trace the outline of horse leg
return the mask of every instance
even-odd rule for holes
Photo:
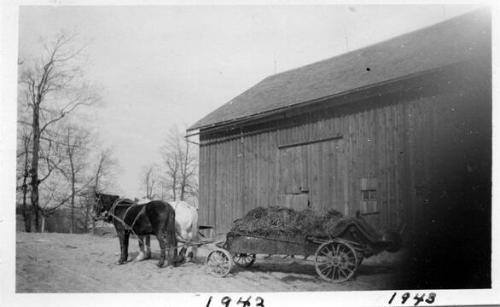
[[[185,246],[182,246],[178,256],[179,257],[178,259],[179,263],[180,261],[184,261],[185,259],[185,257],[187,249]]]
[[[126,263],[128,260],[128,251],[129,241],[130,233],[131,232],[125,231],[124,238],[124,254],[123,258]]]
[[[186,262],[195,262],[195,259],[197,251],[197,246],[194,244],[193,244],[186,248],[184,246],[181,250],[181,253],[183,257],[187,252]],[[192,239],[188,241],[193,243],[193,239]],[[197,242],[197,241],[198,240],[194,241]]]
[[[129,234],[127,231],[123,230],[118,232],[118,236],[120,243],[121,255],[119,260],[117,264],[123,264],[127,262],[128,256],[128,248]]]
[[[144,241],[144,240],[146,236],[138,236],[139,248],[139,253],[135,259],[133,260],[136,261],[141,261],[145,259]]]
[[[178,257],[177,252],[177,246],[169,242],[168,241],[167,247],[168,245],[168,258],[169,264],[171,264],[175,267],[180,263],[184,262],[183,257]]]
[[[159,259],[158,267],[163,267],[165,260],[166,257],[167,259],[167,266],[171,265],[171,264],[176,267],[178,258],[177,257],[177,248],[173,242],[167,238],[167,235],[163,233],[157,235],[157,237],[160,247],[160,261]],[[166,249],[168,249],[168,252],[166,252]]]
[[[123,249],[124,251],[123,245],[124,235],[124,231],[118,231],[117,229],[117,236],[119,241],[120,249],[120,256],[116,264],[121,265],[119,264],[123,264],[122,260],[123,256]]]
[[[145,236],[146,242],[145,240],[146,246],[146,252],[145,259],[150,259],[151,257],[151,253],[150,240],[150,236],[148,235]]]
[[[184,229],[179,229],[177,234],[176,232],[177,238],[177,242],[182,244],[182,246],[179,252],[178,258],[176,261],[180,263],[181,262],[188,261],[190,260],[185,257],[189,248],[190,247],[186,245],[191,241],[190,238],[189,233]]]
[[[188,254],[188,258],[189,258],[191,262],[195,262],[197,253],[197,246],[195,245],[194,244],[191,248],[191,250]]]
[[[198,246],[197,245],[193,245],[191,246],[191,250],[188,254],[188,260],[189,258],[191,262],[195,262],[196,261],[197,249]],[[199,238],[198,229],[197,225],[195,225],[194,230],[192,241],[197,242],[199,242]]]
[[[160,233],[156,235],[159,243],[160,249],[160,259],[157,265],[159,268],[163,267],[165,261],[166,253],[165,255],[166,243],[166,238],[164,234],[162,233]]]

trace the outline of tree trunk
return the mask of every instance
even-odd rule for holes
[[[31,215],[28,208],[26,200],[27,199],[28,187],[27,183],[29,176],[29,140],[30,138],[25,135],[23,138],[24,162],[23,173],[22,194],[23,194],[22,208],[22,212],[24,224],[24,228],[26,232],[31,232]]]
[[[28,208],[26,203],[27,191],[26,192],[27,188],[26,185],[23,185],[23,196],[22,213],[24,224],[25,233],[26,232],[31,232],[31,225],[32,221],[31,219],[31,215]]]
[[[90,203],[88,199],[86,199],[85,202],[85,215],[84,228],[84,232],[87,233],[88,233],[88,228],[90,212]]]
[[[186,176],[184,173],[181,183],[181,189],[180,194],[181,192],[180,199],[182,201],[184,201],[186,196],[186,193],[187,179],[185,176]]]
[[[41,231],[42,233],[45,232],[45,225],[46,219],[44,215],[41,215]]]
[[[35,215],[35,228],[38,233],[40,230],[40,223],[39,200],[39,193],[38,186],[39,188],[38,169],[39,158],[40,138],[39,113],[39,104],[34,103],[33,108],[33,121],[32,125],[33,131],[33,144],[31,176],[31,201],[32,211]]]
[[[31,215],[28,208],[26,201],[27,195],[27,178],[29,174],[27,170],[25,170],[23,181],[22,189],[23,197],[22,208],[22,212],[24,223],[24,227],[26,232],[31,232],[31,223],[32,223],[31,219]],[[29,153],[26,153],[26,157],[27,155]]]
[[[181,187],[180,194],[181,192],[180,199],[182,201],[186,200],[185,199],[185,191],[187,179],[187,171],[189,152],[189,144],[190,143],[186,142],[186,149],[184,154],[184,158],[182,162],[181,173],[182,178],[181,179]]]
[[[75,179],[74,175],[72,175],[71,192],[71,226],[70,233],[74,233],[75,231],[75,190]]]
[[[173,200],[175,201],[177,200],[176,195],[176,181],[177,180],[173,179],[172,187],[173,195]]]
[[[76,181],[75,175],[75,171],[73,157],[73,148],[71,148],[71,143],[70,138],[71,134],[71,130],[72,129],[68,128],[67,141],[68,147],[67,151],[70,165],[71,177],[71,193],[70,206],[71,210],[70,223],[71,223],[70,228],[70,233],[74,233],[75,231],[75,179]]]

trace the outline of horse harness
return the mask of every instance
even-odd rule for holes
[[[145,245],[144,241],[141,239],[139,235],[137,235],[133,229],[133,227],[140,216],[145,213],[145,210],[146,206],[143,206],[143,207],[136,216],[133,221],[131,225],[128,225],[125,221],[127,215],[129,210],[133,207],[140,205],[138,203],[132,202],[130,207],[126,209],[125,213],[124,214],[123,219],[120,218],[114,214],[115,208],[120,205],[121,205],[120,202],[129,199],[123,198],[122,199],[118,199],[114,202],[112,206],[108,212],[106,212],[105,217],[110,216],[112,217],[121,223],[125,228],[133,233],[141,243],[143,245]],[[185,242],[183,243],[185,244],[178,245],[175,247],[166,248],[167,250],[179,248],[180,247],[189,246],[189,244]]]
[[[111,217],[120,222],[124,228],[130,231],[135,235],[142,245],[145,245],[144,241],[140,237],[133,229],[133,227],[137,221],[140,216],[145,213],[146,205],[141,209],[134,219],[131,225],[128,225],[125,220],[130,209],[138,205],[137,203],[133,202],[130,205],[126,210],[124,214],[123,219],[120,218],[114,214],[116,207],[122,205],[126,205],[119,203],[125,200],[131,201],[129,199],[123,198],[118,198],[113,204],[109,210],[105,212],[104,217],[105,219]],[[190,244],[185,243],[172,248],[176,248],[187,246]],[[170,250],[171,248],[166,248]],[[128,205],[130,204],[125,204]]]
[[[137,221],[141,215],[145,213],[145,206],[141,209],[134,219],[131,225],[128,225],[125,221],[127,216],[130,209],[138,205],[137,203],[133,202],[130,204],[120,204],[120,202],[127,200],[129,200],[124,198],[120,198],[115,201],[110,209],[110,210],[105,213],[105,217],[109,216],[120,222],[125,229],[131,231],[144,246],[144,243],[142,239],[137,235],[133,229],[134,226]],[[123,216],[123,219],[119,218],[115,213],[115,211],[116,207],[122,205],[130,205],[126,210]]]

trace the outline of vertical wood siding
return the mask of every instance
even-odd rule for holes
[[[491,140],[491,123],[484,122],[484,118],[491,118],[487,94],[463,89],[409,100],[401,93],[401,101],[385,103],[383,96],[368,106],[345,109],[335,109],[317,114],[304,114],[297,125],[201,146],[200,151],[200,223],[215,225],[219,233],[228,232],[234,219],[241,217],[253,207],[277,205],[279,194],[283,192],[281,186],[292,178],[279,178],[285,176],[301,177],[301,184],[307,185],[311,207],[320,210],[336,209],[347,215],[353,215],[360,207],[361,198],[360,185],[361,178],[377,178],[377,203],[380,214],[369,217],[370,222],[379,228],[400,226],[405,223],[409,228],[414,228],[422,208],[428,204],[431,191],[438,190],[435,185],[440,172],[452,163],[462,169],[472,162],[478,154],[487,157],[491,150],[488,145]],[[330,138],[339,135],[340,139],[280,149],[280,145],[297,143]],[[280,168],[280,156],[283,161],[292,158],[295,168],[284,171]]]

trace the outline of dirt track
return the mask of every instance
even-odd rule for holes
[[[227,278],[219,278],[209,275],[203,262],[208,251],[207,247],[199,249],[197,263],[188,263],[175,268],[170,267],[159,269],[156,265],[159,255],[159,248],[156,240],[152,240],[153,259],[140,262],[131,262],[124,265],[113,264],[119,257],[119,246],[116,238],[87,235],[46,233],[40,234],[18,232],[16,239],[16,292],[214,292],[219,291],[232,292],[295,291],[378,290],[394,288],[392,281],[396,272],[395,257],[384,255],[365,260],[360,268],[354,280],[340,284],[331,284],[320,280],[317,276],[312,262],[298,259],[284,259],[280,256],[274,256],[270,259],[265,259],[259,255],[253,267],[245,269],[235,268]],[[131,258],[137,255],[137,240],[131,239],[129,252]]]

